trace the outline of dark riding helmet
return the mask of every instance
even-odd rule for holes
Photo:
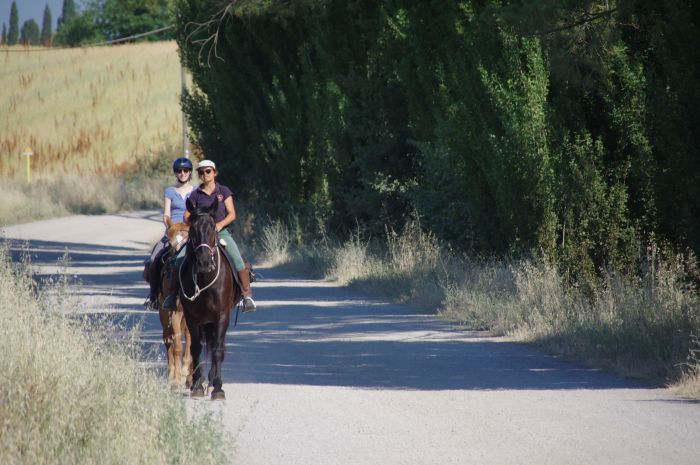
[[[193,170],[193,165],[190,159],[184,157],[180,157],[175,160],[172,167],[174,173],[181,169],[187,169],[191,171]]]

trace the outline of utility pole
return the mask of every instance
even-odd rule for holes
[[[187,132],[188,126],[187,117],[183,108],[182,111],[182,152],[185,157],[189,158],[189,142]],[[181,61],[180,72],[181,70],[181,97],[185,95],[186,89],[186,77],[185,68]]]

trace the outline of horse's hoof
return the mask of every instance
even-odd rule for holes
[[[201,387],[200,387],[192,390],[191,395],[191,397],[194,397],[199,398],[204,397],[205,393],[204,389]]]
[[[225,400],[225,394],[223,390],[219,390],[221,391],[213,391],[211,394],[211,400]]]

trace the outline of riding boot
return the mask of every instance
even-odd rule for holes
[[[179,289],[179,274],[173,265],[170,271],[169,292],[162,305],[163,310],[173,311],[176,310],[177,301],[177,297]]]
[[[150,278],[149,283],[150,289],[148,298],[145,304],[149,309],[158,310],[158,297],[160,289],[161,281],[162,260],[160,254],[150,265],[150,271],[149,269]]]
[[[237,272],[239,277],[241,285],[241,289],[243,296],[243,311],[247,313],[255,311],[257,307],[252,297],[252,291],[250,285],[250,279],[249,270],[247,267]]]

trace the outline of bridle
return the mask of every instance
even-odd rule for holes
[[[213,261],[214,255],[214,248],[213,248],[209,245],[205,243],[203,243],[194,248],[194,252],[198,251],[196,250],[203,247],[204,247],[209,249],[210,255]]]
[[[214,248],[204,242],[195,247],[193,252],[196,252],[200,248],[208,248],[213,262],[215,251],[217,256],[216,269],[216,274],[212,280],[207,285],[202,288],[199,287],[197,281],[197,274],[195,271],[195,264],[193,262],[192,271],[192,279],[194,286],[194,292],[192,296],[188,296],[185,292],[181,272],[184,265],[184,260],[183,262],[178,270],[178,274],[181,292],[184,297],[190,301],[194,301],[201,293],[213,285],[217,280],[219,276],[221,267],[221,258],[219,249],[215,244]]]

